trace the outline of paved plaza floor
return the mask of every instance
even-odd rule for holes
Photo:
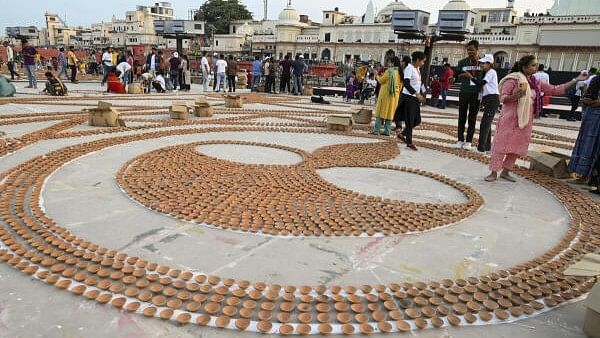
[[[423,124],[414,132],[418,151],[409,150],[395,138],[369,135],[370,126],[357,124],[351,132],[328,131],[326,120],[330,115],[348,113],[360,108],[332,97],[330,105],[313,104],[308,97],[240,93],[247,100],[242,109],[226,108],[221,94],[203,93],[194,85],[191,92],[142,95],[107,95],[97,82],[71,85],[71,96],[53,99],[17,83],[17,98],[0,99],[0,131],[4,132],[0,157],[0,337],[252,337],[284,334],[384,334],[388,336],[462,337],[583,337],[584,299],[594,280],[564,276],[561,272],[585,253],[599,251],[598,200],[580,188],[528,169],[527,157],[518,161],[517,182],[486,182],[488,156],[453,148],[457,111],[423,108]],[[532,146],[570,155],[580,124],[544,118],[535,125]],[[89,126],[85,108],[95,107],[99,100],[109,101],[125,121],[126,127],[105,128]],[[173,101],[184,100],[191,106],[202,95],[214,107],[214,116],[171,121],[168,109]]]

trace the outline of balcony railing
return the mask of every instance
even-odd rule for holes
[[[512,35],[503,35],[483,34],[469,34],[467,39],[473,39],[478,41],[483,44],[512,44],[516,42],[516,37]]]

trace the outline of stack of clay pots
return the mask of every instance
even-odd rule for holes
[[[198,117],[212,117],[213,115],[213,109],[203,96],[195,99],[193,110],[194,110],[194,115]]]

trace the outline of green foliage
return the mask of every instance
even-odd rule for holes
[[[195,16],[195,20],[205,21],[207,26],[213,25],[216,29],[215,34],[225,34],[229,33],[229,26],[232,21],[239,20],[245,20],[252,19],[252,14],[245,5],[241,4],[239,0],[207,0],[200,8]],[[212,33],[208,29],[206,33]]]

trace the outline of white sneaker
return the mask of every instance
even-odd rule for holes
[[[471,143],[467,142],[465,143],[464,144],[462,148],[463,149],[467,151],[471,151],[472,150],[472,146]]]
[[[464,146],[464,142],[460,141],[458,141],[454,146],[454,148],[458,149],[462,149]]]

